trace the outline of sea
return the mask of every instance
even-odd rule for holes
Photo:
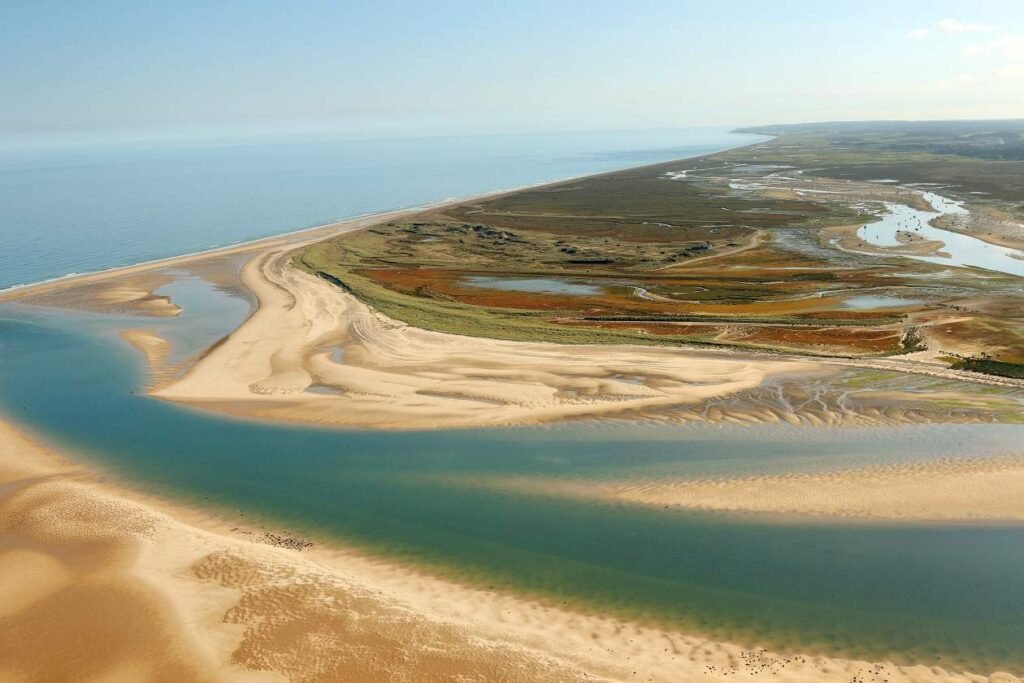
[[[762,136],[732,133],[722,127],[681,129],[359,139],[256,137],[240,142],[168,142],[20,148],[0,152],[0,289],[220,247],[367,214],[703,154],[760,140]]]

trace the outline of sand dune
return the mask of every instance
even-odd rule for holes
[[[9,424],[0,421],[0,645],[0,681],[339,681],[343,680],[502,681],[727,681],[739,676],[766,681],[975,681],[995,679],[921,666],[910,667],[754,650],[543,605],[510,595],[464,587],[341,549],[290,550],[261,543],[259,529],[239,529],[237,524],[149,499],[103,484]],[[1020,680],[1001,674],[998,681]]]

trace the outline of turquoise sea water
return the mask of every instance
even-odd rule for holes
[[[937,425],[884,429],[852,429],[680,427],[587,423],[546,428],[389,433],[280,426],[218,417],[137,395],[146,381],[137,354],[118,341],[114,329],[124,321],[80,314],[70,316],[9,306],[0,311],[0,409],[135,486],[253,518],[321,539],[337,539],[380,555],[484,586],[515,590],[603,614],[612,614],[758,644],[798,650],[1024,671],[1024,527],[992,525],[830,523],[826,520],[754,518],[585,501],[490,488],[486,482],[508,476],[585,479],[647,478],[819,470],[862,464],[1013,452],[1024,428],[1005,425]],[[196,350],[236,323],[247,309],[198,280],[179,287],[189,348]]]
[[[0,163],[0,288],[182,254],[319,225],[341,218],[701,154],[758,140],[761,136],[732,134],[718,128],[357,140],[281,141],[213,146],[70,148],[3,152]]]

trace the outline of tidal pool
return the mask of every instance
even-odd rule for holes
[[[461,279],[462,283],[475,288],[536,293],[543,293],[577,295],[583,296],[600,294],[604,291],[601,286],[554,278],[523,278],[479,276],[469,276]]]
[[[151,327],[154,331],[169,342],[169,353],[168,362],[173,365],[194,357],[207,349],[211,343],[233,331],[250,311],[250,303],[243,298],[221,294],[206,281],[198,276],[172,271],[175,280],[157,289],[154,294],[170,297],[173,303],[181,307],[181,313],[178,317],[141,322],[139,326]]]
[[[902,298],[893,296],[871,295],[861,295],[847,298],[843,300],[842,306],[846,308],[861,309],[893,308],[898,307],[906,307],[920,304],[921,300]]]

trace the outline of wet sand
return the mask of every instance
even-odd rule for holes
[[[671,479],[593,482],[589,481],[551,481],[527,478],[474,482],[479,485],[573,497],[623,501],[666,508],[786,515],[810,515],[862,520],[910,520],[914,521],[1024,523],[1024,453],[1004,456],[964,459],[950,458],[933,461],[812,473],[704,479]]]
[[[860,238],[858,232],[865,224],[848,225],[823,228],[820,232],[822,241],[825,246],[861,254],[881,256],[928,256],[949,257],[943,250],[943,242],[935,240],[924,240],[910,236],[898,246],[880,246],[872,244]]]
[[[774,653],[577,613],[505,594],[467,588],[338,548],[308,547],[299,539],[151,499],[104,482],[5,421],[0,421],[0,530],[0,680],[209,681],[466,680],[545,681],[726,681],[739,676],[767,681],[1018,681],[1007,674],[994,678],[923,667]]]

